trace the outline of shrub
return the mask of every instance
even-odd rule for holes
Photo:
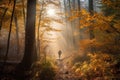
[[[41,70],[39,74],[39,76],[40,80],[54,80],[55,74],[56,74],[55,71],[50,62],[46,62],[48,63],[43,63],[42,69]]]

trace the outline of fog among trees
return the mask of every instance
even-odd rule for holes
[[[119,14],[120,8],[120,0],[0,0],[0,80],[119,80],[120,70],[120,12]]]

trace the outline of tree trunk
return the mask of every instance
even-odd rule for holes
[[[27,0],[27,17],[26,21],[25,36],[25,50],[22,62],[21,63],[23,67],[25,70],[29,70],[30,69],[32,64],[35,60],[36,59],[35,46],[35,27],[36,13],[36,0]]]
[[[10,36],[11,38],[12,25],[14,13],[15,10],[16,0],[14,0],[13,10],[12,13],[10,23],[10,27],[8,37],[7,44],[7,48],[6,53],[4,58],[3,67],[3,71],[4,69],[5,64],[6,66],[6,62],[8,58],[9,49],[10,45]]]
[[[81,8],[80,4],[80,0],[78,0],[78,10],[79,12]]]
[[[44,4],[44,1],[42,1],[41,6],[39,17],[38,27],[37,36],[37,45],[36,43],[37,47],[38,60],[40,60],[41,56],[40,58],[40,50],[41,52],[40,48],[40,44],[41,46],[40,41],[40,29],[42,17],[43,8]]]
[[[70,43],[73,49],[74,48],[74,44],[75,42],[74,37],[74,33],[73,30],[74,32],[73,28],[74,30],[73,26],[74,28],[73,21],[70,21],[71,32],[70,37]],[[72,5],[71,0],[68,0],[68,5],[69,9],[68,7],[69,11],[69,17],[73,16],[72,7]]]
[[[89,0],[89,7],[88,8],[90,9],[88,9],[91,15],[93,15],[93,10],[94,12],[93,5],[93,0]],[[89,29],[90,35],[90,39],[94,39],[95,35],[94,37],[93,27],[91,25],[90,27],[90,31]]]
[[[8,8],[5,8],[5,10],[1,18],[0,25],[0,31],[2,27],[2,23],[5,16],[7,12]],[[9,0],[8,6],[11,2],[11,0]]]
[[[26,22],[25,15],[25,10],[24,6],[25,8],[24,3],[25,3],[24,0],[22,0],[22,9],[23,13],[24,25],[24,27]]]
[[[92,17],[94,9],[93,3],[93,0],[89,0],[89,5],[88,9]],[[93,29],[93,26],[90,26],[89,28],[90,40],[94,39],[95,37]],[[92,46],[91,45],[90,51],[91,53],[95,53],[95,48]]]
[[[14,14],[14,18],[16,30],[16,39],[17,49],[17,53],[18,55],[20,50],[19,45],[19,33],[18,20],[17,18]]]
[[[64,33],[66,41],[66,42],[68,45],[68,50],[70,46],[70,41],[69,43],[70,38],[69,33],[67,33],[69,26],[68,16],[66,14],[68,13],[68,9],[66,3],[67,5],[67,1],[65,0],[63,0],[64,7],[64,11],[65,15],[63,16],[65,16],[64,21],[65,19],[65,35]]]

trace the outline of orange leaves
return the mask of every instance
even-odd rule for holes
[[[87,12],[86,13],[83,9],[83,11],[81,11],[80,22],[80,28],[87,27],[91,25],[91,21],[92,21],[91,15]]]
[[[109,5],[113,4],[112,3],[112,1],[110,0],[102,0],[102,3]]]
[[[100,14],[97,13],[93,15],[93,19],[94,21],[92,25],[94,28],[94,29],[107,30],[110,26],[111,21],[113,20],[114,16],[109,16],[107,17],[102,14],[98,13]]]
[[[87,56],[89,57],[89,60],[84,61],[80,63],[81,62],[76,63],[73,67],[73,68],[75,72],[80,74],[80,76],[86,78],[87,77],[91,77],[91,79],[93,79],[97,76],[102,76],[100,75],[105,74],[105,76],[110,76],[112,73],[109,71],[113,69],[111,66],[115,65],[117,62],[116,58],[115,57],[115,56],[109,54],[98,52],[100,53],[96,53],[92,54],[90,52]],[[78,65],[76,67],[76,64],[80,64]]]
[[[83,28],[89,27],[89,29],[96,30],[96,29],[99,30],[103,31],[110,30],[110,32],[113,32],[114,30],[115,29],[111,28],[111,23],[115,17],[115,15],[110,16],[106,16],[102,13],[95,13],[92,15],[86,10],[85,9],[81,9],[81,11],[75,11],[77,12],[73,11],[70,13],[73,15],[68,18],[69,22],[70,21],[76,20],[74,19],[79,19],[80,25],[80,26],[78,27]],[[116,25],[114,26],[117,27],[120,25],[118,24]],[[91,26],[93,27],[90,27]]]
[[[102,0],[102,3],[106,5],[108,5],[106,6],[114,9],[120,10],[120,0]]]
[[[92,45],[95,41],[95,39],[89,40],[91,39],[84,39],[86,40],[81,40],[80,43],[80,45],[84,46],[82,47],[87,46],[91,44]]]
[[[84,52],[88,52],[91,47],[96,47],[98,44],[95,39],[89,40],[91,39],[83,39],[85,40],[80,40],[79,46],[80,44],[80,50]]]
[[[116,29],[120,31],[120,20],[118,20],[114,22],[116,22],[116,24],[114,26]]]
[[[111,16],[107,17],[102,14],[98,13],[100,14],[96,13],[93,14],[95,15],[90,15],[88,12],[86,15],[84,11],[84,15],[83,13],[81,20],[80,18],[80,23],[82,27],[87,27],[91,26],[94,28],[92,29],[97,29],[104,30],[108,29],[109,25],[110,27],[110,22],[111,22],[114,16]]]

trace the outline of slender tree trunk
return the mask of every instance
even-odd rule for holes
[[[73,36],[73,44],[76,49],[76,42],[75,38],[74,33],[76,30],[75,31],[76,27],[76,20],[75,18],[72,22],[72,26]],[[74,16],[74,14],[76,11],[76,1],[74,0],[72,0],[72,4],[71,4],[73,12],[72,11],[72,16]]]
[[[78,10],[79,12],[81,8],[80,4],[81,6],[80,1],[81,0],[78,0]]]
[[[94,9],[93,3],[93,0],[89,0],[89,5],[88,9],[92,17]],[[94,39],[95,37],[93,29],[93,26],[90,26],[89,28],[90,40]],[[95,52],[95,48],[92,46],[91,45],[90,52],[93,53]]]
[[[81,6],[80,1],[81,0],[77,0],[78,5],[77,3],[78,7],[77,5],[77,14],[79,15],[81,8],[80,4]],[[80,16],[78,19],[78,26],[80,26]]]
[[[65,17],[64,21],[65,19],[65,25],[66,23],[65,27],[66,31],[65,30],[65,35],[66,41],[68,45],[68,50],[70,46],[69,40],[70,40],[69,32],[68,34],[67,32],[69,26],[68,25],[69,21],[67,19],[69,18],[65,15],[68,13],[67,8],[67,4],[66,6],[67,2],[66,0],[63,0],[64,4],[64,9]]]
[[[6,8],[2,16],[0,23],[0,31],[2,27],[2,22],[6,13],[8,9],[9,8]]]
[[[17,17],[14,15],[14,19],[16,28],[16,36],[17,48],[17,53],[18,55],[20,50],[19,43],[19,30]]]
[[[82,40],[83,38],[83,34],[84,32],[83,31],[85,30],[80,28],[79,30],[80,32],[79,31],[80,35],[80,38],[78,39]],[[80,0],[77,0],[78,4],[78,13],[77,14],[79,15],[81,10],[81,4]],[[79,20],[78,25],[79,27],[80,25],[80,17],[77,19]]]
[[[12,13],[11,17],[10,26],[8,37],[7,44],[7,48],[6,53],[4,58],[3,68],[4,68],[4,67],[6,64],[6,63],[8,56],[10,44],[10,40],[12,28],[12,25],[14,13],[15,10],[16,0],[14,0],[13,10]],[[3,70],[4,70],[4,69],[3,69]]]
[[[25,8],[24,4],[25,4],[24,0],[22,0],[22,9],[24,22],[24,27],[26,22],[25,15],[25,10],[24,6]]]
[[[5,10],[1,18],[0,25],[0,31],[2,27],[2,22],[5,16],[8,9],[9,8],[5,8]],[[11,0],[9,0],[8,6],[11,2]]]
[[[69,39],[72,41],[70,41],[72,49],[74,46],[74,38],[73,25],[73,21],[70,21],[71,25],[71,38]],[[70,13],[69,17],[73,16],[72,15],[72,7],[71,2],[72,1],[68,0],[68,3],[69,7],[68,5],[69,9],[69,15]]]
[[[93,10],[94,12],[93,5],[93,0],[89,0],[89,9],[88,9],[91,15],[93,15]],[[94,39],[95,38],[93,30],[93,28],[94,27],[90,26],[90,31],[89,29],[90,35],[90,39]]]
[[[43,0],[41,7],[39,17],[38,28],[37,35],[38,33],[37,38],[37,45],[36,43],[37,47],[38,60],[40,60],[40,44],[41,46],[40,41],[40,29],[42,16],[43,8],[44,2]]]
[[[25,50],[22,62],[21,62],[25,70],[29,70],[30,69],[33,62],[35,61],[37,53],[36,55],[35,50],[35,27],[36,13],[36,0],[27,0],[27,17],[26,21],[25,36]]]

